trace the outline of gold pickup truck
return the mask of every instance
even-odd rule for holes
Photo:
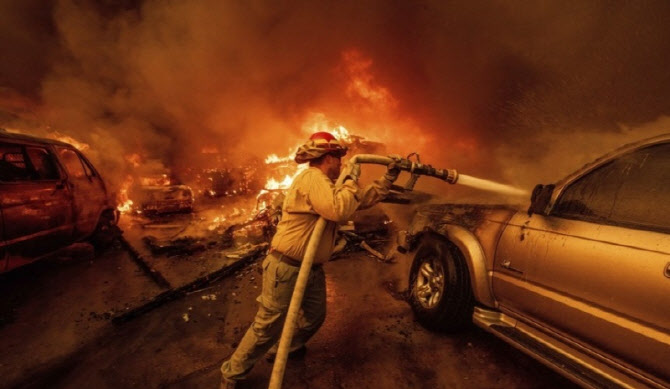
[[[410,302],[418,321],[430,329],[453,332],[473,322],[584,387],[670,388],[670,134],[625,146],[591,163],[554,185],[538,185],[533,192],[530,209],[521,211],[502,206],[451,204],[426,206],[418,211],[400,248],[415,253],[410,272]]]
[[[107,240],[107,235],[114,227],[118,219],[115,203],[100,175],[86,157],[71,145],[63,142],[10,133],[0,129],[0,273],[32,262],[47,254],[80,240],[92,238],[96,244]]]

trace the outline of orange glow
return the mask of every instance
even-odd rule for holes
[[[154,176],[140,177],[142,187],[143,186],[167,186],[171,185],[171,180],[166,173],[160,175]]]
[[[288,189],[297,175],[307,168],[307,164],[299,164],[292,163],[293,159],[292,156],[281,157],[277,157],[275,153],[266,158],[266,164],[272,165],[276,165],[284,170],[289,170],[289,174],[285,174],[283,178],[270,177],[265,183],[264,188],[259,195],[265,190],[284,190]]]
[[[128,199],[127,200],[118,206],[117,209],[122,213],[127,213],[131,211],[134,203],[132,200]]]
[[[342,125],[332,125],[326,117],[325,113],[318,112],[314,112],[307,118],[302,126],[302,131],[306,139],[313,134],[317,132],[328,132],[332,134],[341,142],[346,143],[350,143],[352,140],[350,132]],[[299,145],[294,148],[293,155],[299,146]]]
[[[117,209],[122,213],[127,213],[131,211],[133,205],[133,201],[129,199],[128,193],[129,187],[133,184],[134,180],[132,176],[128,175],[125,180],[122,184],[117,196],[117,200],[118,204]]]
[[[265,184],[264,190],[285,190],[289,188],[297,175],[309,166],[306,164],[297,164],[293,163],[293,157],[302,143],[294,147],[292,152],[289,155],[280,157],[276,154],[270,154],[265,159],[266,164],[281,167],[283,171],[290,170],[282,177],[269,177]],[[344,144],[352,142],[352,137],[348,130],[342,125],[331,126],[323,113],[314,113],[306,122],[302,127],[304,133],[311,135],[316,132],[323,131],[329,132]]]
[[[70,144],[80,151],[84,151],[90,148],[88,144],[78,141],[70,136],[64,135],[57,132],[53,132],[48,135],[48,139],[49,138],[53,139]]]
[[[364,57],[358,50],[350,50],[343,53],[343,60],[345,68],[350,78],[347,88],[347,93],[351,96],[359,97],[365,100],[374,108],[383,110],[387,110],[397,107],[397,102],[388,89],[376,83],[370,69],[373,63],[371,59]]]
[[[276,154],[271,154],[266,157],[265,162],[266,164],[270,164],[281,163],[289,162],[292,160],[291,156],[281,157],[280,157]]]
[[[142,159],[142,158],[139,154],[135,153],[128,155],[125,156],[126,161],[128,162],[135,168],[139,167],[141,163]]]

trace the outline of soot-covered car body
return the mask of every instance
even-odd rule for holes
[[[70,144],[58,141],[10,133],[0,129],[0,273],[32,262],[47,254],[80,240],[93,237],[95,243],[102,243],[118,219],[113,198],[108,192],[102,177],[84,155]]]
[[[155,215],[171,213],[180,213],[178,212],[188,213],[193,211],[194,197],[192,189],[186,185],[169,185],[165,186],[144,186],[139,189],[139,198],[140,210],[147,215]]]
[[[189,213],[193,211],[194,199],[194,193],[190,186],[181,184],[175,184],[168,171],[164,173],[156,173],[143,176],[139,179],[137,185],[131,187],[129,195],[135,201],[137,205],[135,210],[149,216],[176,213]]]
[[[410,302],[419,321],[431,329],[453,331],[473,322],[541,361],[584,387],[638,387],[664,388],[670,385],[670,136],[664,135],[624,147],[599,159],[554,185],[536,186],[529,210],[517,210],[504,206],[451,204],[426,206],[418,211],[400,247],[415,253],[410,276]]]

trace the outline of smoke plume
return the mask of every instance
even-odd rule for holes
[[[670,3],[663,1],[635,2],[584,1],[513,2],[501,1],[446,2],[442,1],[289,1],[285,2],[197,0],[188,1],[140,0],[111,1],[65,0],[50,2],[7,0],[0,15],[4,61],[0,68],[2,125],[37,133],[57,130],[91,145],[92,159],[116,174],[130,169],[125,156],[136,153],[172,168],[178,165],[208,166],[212,161],[202,148],[216,148],[230,163],[243,164],[252,156],[261,158],[270,153],[285,153],[306,136],[309,120],[321,114],[332,126],[343,125],[352,133],[385,143],[390,151],[402,154],[419,151],[423,162],[525,187],[555,180],[600,153],[625,142],[661,132],[670,113],[669,30]],[[15,94],[31,101],[17,109]]]

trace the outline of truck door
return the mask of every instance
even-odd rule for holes
[[[4,271],[31,262],[34,258],[68,244],[72,236],[72,211],[69,193],[62,180],[53,155],[48,148],[41,146],[34,146],[12,143],[0,142],[0,205],[2,217],[4,241],[3,246],[8,256]]]
[[[68,185],[73,196],[74,208],[75,238],[79,239],[92,233],[95,229],[97,225],[99,217],[105,205],[106,199],[106,193],[103,181],[84,157],[82,157],[79,152],[71,148],[58,146],[56,149],[60,159],[67,172],[68,178]]]

